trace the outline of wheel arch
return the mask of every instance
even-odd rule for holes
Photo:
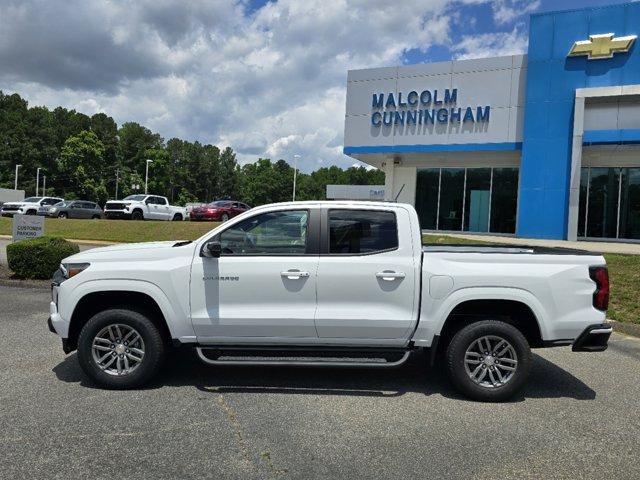
[[[435,302],[429,298],[423,298],[422,304],[431,306],[421,310],[419,323],[413,338],[415,345],[431,347],[432,339],[437,338],[440,345],[446,344],[446,335],[453,333],[463,326],[478,320],[487,319],[502,319],[520,329],[532,346],[541,344],[548,336],[546,325],[546,311],[534,295],[527,291],[518,288],[488,287],[457,290],[441,302]],[[520,317],[525,321],[515,321]]]
[[[80,332],[85,323],[95,314],[110,308],[120,308],[133,310],[146,315],[157,325],[164,339],[168,342],[180,336],[180,332],[176,331],[174,321],[177,317],[168,300],[157,286],[144,282],[88,282],[94,284],[80,292],[74,292],[77,299],[74,303],[70,316],[67,340],[68,347],[72,350],[77,347],[77,340]]]

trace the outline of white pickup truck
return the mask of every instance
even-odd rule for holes
[[[139,194],[126,196],[123,200],[114,200],[106,202],[104,210],[105,217],[109,219],[156,220],[168,220],[181,221],[187,219],[187,213],[185,207],[174,206],[170,205],[167,197],[153,195]]]
[[[28,197],[22,201],[16,202],[7,202],[2,205],[1,214],[3,216],[12,216],[16,214],[35,215],[41,207],[49,207],[63,201],[63,198],[53,197]]]
[[[531,366],[531,348],[571,345],[574,351],[605,351],[612,328],[606,321],[609,287],[604,257],[584,251],[495,246],[422,246],[418,216],[411,205],[367,202],[296,202],[257,207],[226,222],[194,242],[187,241],[132,244],[92,249],[65,259],[53,281],[49,328],[61,337],[65,353],[77,349],[80,366],[96,382],[111,389],[141,386],[160,370],[167,349],[177,345],[194,347],[203,362],[216,365],[248,364],[388,368],[403,364],[413,351],[424,350],[429,361],[444,360],[451,382],[468,397],[486,401],[506,400],[522,387]]]

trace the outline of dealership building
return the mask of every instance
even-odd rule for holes
[[[531,15],[528,52],[521,55],[348,71],[344,154],[386,171],[385,199],[410,203],[416,206],[424,231],[475,232],[553,239],[601,239],[640,240],[640,46],[635,38],[640,31],[640,2],[602,7]]]

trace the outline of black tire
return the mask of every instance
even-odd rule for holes
[[[97,218],[98,220],[102,218],[98,215],[93,215],[92,218],[92,219],[96,220]]]
[[[225,222],[229,220],[229,217],[227,213],[223,213],[221,217],[221,221],[224,222]]]
[[[135,388],[143,385],[151,379],[160,369],[166,353],[164,342],[159,330],[151,320],[141,313],[125,309],[109,309],[94,315],[82,328],[78,341],[78,360],[83,371],[93,380],[100,385],[108,388],[119,389]],[[106,327],[113,324],[126,325],[136,330],[141,336],[144,343],[144,356],[138,367],[130,373],[116,376],[107,373],[98,366],[92,355],[92,344],[97,334]]]
[[[36,210],[31,209],[26,212],[26,215],[35,215],[37,214]]]
[[[528,342],[521,332],[513,326],[502,321],[486,320],[470,324],[457,332],[447,347],[446,356],[446,364],[448,377],[456,389],[471,399],[488,402],[499,402],[509,399],[519,391],[525,383],[531,367],[532,355]],[[507,341],[513,348],[517,357],[516,369],[504,384],[497,386],[484,386],[473,381],[465,367],[465,356],[468,348],[475,342],[485,336],[494,336]],[[480,360],[478,368],[489,369],[493,372],[499,368],[493,366],[493,357],[491,357],[491,367],[482,366]]]
[[[172,220],[175,221],[182,221],[183,219],[182,215],[180,214],[175,214]]]
[[[144,216],[141,210],[136,210],[134,211],[133,211],[131,216],[132,220],[139,221],[144,220]]]
[[[63,212],[64,213],[59,213],[58,218],[64,219],[68,218],[68,214]]]

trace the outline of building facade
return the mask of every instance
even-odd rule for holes
[[[386,171],[385,198],[415,204],[423,230],[495,233],[535,238],[564,239],[601,238],[627,240],[640,240],[640,48],[635,37],[640,31],[640,2],[602,7],[531,15],[528,54],[522,55],[348,71],[344,153]]]

